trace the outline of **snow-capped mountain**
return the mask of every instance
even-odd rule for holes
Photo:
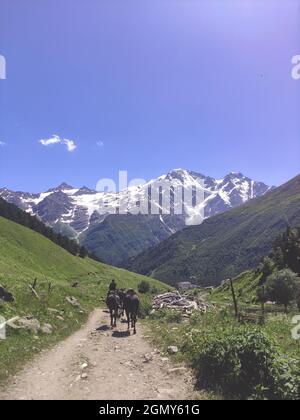
[[[136,215],[141,213],[141,202],[144,202],[144,210],[151,206],[151,215],[156,214],[162,221],[161,214],[168,214],[170,209],[165,207],[158,193],[160,185],[168,180],[174,188],[183,186],[187,191],[195,187],[203,190],[204,182],[204,200],[199,204],[186,206],[182,217],[186,224],[197,224],[197,217],[203,210],[205,219],[242,204],[251,199],[264,194],[272,188],[263,183],[254,181],[240,173],[230,173],[221,179],[217,179],[186,170],[178,169],[142,185],[131,187],[118,193],[102,192],[97,192],[86,187],[76,188],[64,183],[45,192],[34,194],[11,191],[5,188],[0,189],[0,196],[24,210],[38,216],[46,223],[72,236],[78,236],[92,226],[102,223],[109,214],[123,214],[127,212]],[[155,190],[156,198],[153,197]]]
[[[35,194],[11,191],[5,188],[0,189],[0,196],[24,210],[41,218],[44,222],[53,227],[55,231],[76,239],[90,251],[105,262],[114,265],[121,265],[129,259],[148,249],[153,247],[188,225],[200,224],[202,220],[242,204],[250,199],[264,194],[271,189],[265,184],[251,180],[240,173],[231,173],[220,180],[182,169],[178,169],[156,179],[137,186],[132,186],[117,193],[107,192],[100,192],[84,187],[78,189],[64,183],[45,192]],[[188,199],[183,207],[181,201],[183,193]],[[194,191],[200,192],[201,200]]]

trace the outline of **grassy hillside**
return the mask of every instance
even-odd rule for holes
[[[126,264],[126,268],[142,274],[146,274],[171,284],[175,284],[179,281],[189,280],[193,276],[193,281],[205,285],[217,285],[224,279],[238,274],[246,270],[251,269],[257,265],[261,258],[270,252],[272,244],[277,236],[286,229],[287,224],[294,226],[300,224],[300,175],[285,184],[268,193],[264,196],[253,200],[242,206],[206,220],[202,225],[190,227],[174,235],[150,251],[146,251]]]
[[[7,340],[0,340],[0,380],[16,369],[26,360],[46,346],[54,343],[77,329],[86,319],[90,310],[95,307],[103,305],[103,298],[106,294],[109,282],[115,278],[119,287],[131,287],[136,288],[144,277],[98,263],[89,259],[82,259],[75,257],[46,238],[31,230],[6,219],[0,217],[0,284],[16,297],[14,303],[6,303],[0,300],[0,315],[8,319],[17,316],[34,316],[41,324],[48,323],[53,326],[53,333],[49,335],[40,333],[36,334],[23,330],[14,330],[7,327]],[[149,279],[150,285],[160,291],[165,291],[168,287],[157,281]],[[79,302],[84,312],[66,301],[66,296],[74,296]],[[38,279],[36,288],[39,298],[34,297],[28,285],[33,283],[34,279]],[[151,296],[142,296],[143,305]],[[77,287],[72,287],[76,281],[78,283]],[[48,311],[54,309],[60,312]]]
[[[238,302],[244,305],[247,304],[257,304],[257,289],[259,285],[261,277],[261,274],[256,274],[254,270],[250,270],[252,271],[247,271],[234,278],[233,282],[236,295]],[[229,282],[227,282],[217,288],[212,292],[210,297],[211,301],[216,302],[227,302],[232,304],[232,295],[231,288]]]
[[[87,255],[87,251],[81,247],[75,240],[71,240],[70,237],[62,235],[62,232],[54,232],[54,230],[41,221],[38,217],[32,215],[24,211],[19,208],[14,204],[8,202],[1,197],[0,198],[0,216],[17,223],[23,226],[27,227],[44,236],[49,239],[56,244],[65,249],[69,252],[74,255]]]

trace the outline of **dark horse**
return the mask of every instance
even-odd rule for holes
[[[117,294],[120,300],[120,304],[119,309],[120,309],[119,313],[119,317],[125,316],[124,315],[124,310],[125,312],[124,306],[124,302],[126,297],[126,293],[124,289],[119,289],[118,291],[117,289]]]
[[[124,307],[126,314],[128,326],[128,331],[130,328],[130,324],[131,322],[131,326],[134,330],[134,334],[136,334],[136,325],[138,312],[140,303],[139,298],[134,291],[135,290],[129,289],[124,299]]]
[[[111,328],[113,328],[117,326],[117,322],[118,312],[120,305],[120,301],[119,297],[116,292],[112,291],[108,293],[108,295],[106,301],[107,306],[110,312],[111,322]]]

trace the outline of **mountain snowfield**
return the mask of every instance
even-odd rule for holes
[[[167,174],[138,186],[132,186],[118,193],[106,192],[97,192],[86,187],[76,188],[64,183],[45,192],[35,194],[11,191],[5,188],[0,189],[0,196],[24,210],[37,216],[56,231],[76,239],[105,262],[115,265],[119,265],[128,258],[134,257],[146,249],[154,246],[188,225],[199,224],[205,219],[240,205],[253,198],[263,195],[272,188],[261,182],[254,181],[240,173],[230,173],[220,180],[194,172],[181,169],[176,169]],[[182,188],[189,193],[191,200],[182,208],[177,201],[182,192]],[[162,194],[166,184],[172,186],[172,193]],[[195,189],[199,193],[197,203],[194,193]]]
[[[192,202],[185,206],[184,218],[187,225],[198,224],[194,222],[204,208],[204,218],[209,217],[242,204],[251,199],[266,193],[271,188],[263,183],[254,181],[240,173],[230,173],[222,179],[216,179],[186,170],[178,169],[142,185],[131,187],[118,193],[98,192],[85,187],[79,188],[74,188],[65,183],[46,192],[35,194],[11,191],[5,188],[0,189],[0,196],[24,210],[40,217],[43,221],[52,226],[61,223],[70,226],[78,235],[87,229],[91,224],[100,223],[110,214],[128,213],[136,215],[141,213],[141,203],[143,199],[148,204],[148,197],[151,204],[151,215],[170,214],[169,206],[162,204],[160,200],[149,197],[149,188],[157,193],[162,182],[168,180],[174,188],[183,187],[187,190],[197,188],[202,191],[204,181],[204,201],[194,206]]]

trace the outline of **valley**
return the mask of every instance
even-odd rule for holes
[[[213,1],[155,0],[86,0],[0,0],[0,400],[71,401],[69,415],[78,415],[77,406],[84,400],[85,417],[106,415],[133,418],[142,415],[201,415],[202,400],[259,401],[300,401],[300,83],[300,0],[217,0]]]
[[[132,271],[151,276],[174,286],[178,281],[190,281],[203,286],[218,285],[227,278],[235,276],[246,270],[254,268],[270,251],[274,241],[279,234],[284,232],[287,226],[296,226],[300,224],[300,175],[287,182],[287,183],[269,192],[238,207],[205,220],[202,225],[185,228],[153,248],[145,251],[125,264],[126,268]]]
[[[77,240],[102,261],[114,265],[122,265],[125,261],[158,244],[197,220],[200,213],[204,210],[204,217],[208,218],[240,205],[253,198],[263,195],[272,188],[261,182],[254,181],[240,173],[231,173],[220,179],[181,169],[180,168],[138,187],[131,187],[116,194],[104,192],[98,192],[86,187],[76,188],[64,183],[43,193],[33,193],[15,192],[4,188],[0,189],[0,197],[26,211],[37,216],[45,223],[50,226],[57,232]],[[149,199],[149,191],[157,192],[162,181],[170,181],[175,188],[184,188],[191,191],[194,185],[203,191],[203,181],[205,186],[203,204],[201,201],[195,208],[190,204],[185,210],[183,214],[177,215],[170,214],[170,209],[161,208],[159,202]],[[143,199],[149,200],[154,214],[143,215],[137,214],[138,210],[137,205]],[[129,216],[122,214],[116,214],[118,208],[127,208]]]
[[[137,253],[139,249],[134,232],[141,236],[146,229],[159,238],[159,244],[149,244],[150,250],[128,260],[124,263],[131,272],[90,259],[77,244],[53,232],[34,217],[5,201],[0,202],[0,254],[0,313],[4,320],[15,319],[6,325],[6,338],[0,341],[0,399],[119,399],[127,400],[138,399],[295,399],[299,398],[299,345],[291,333],[299,303],[300,280],[299,251],[300,224],[299,201],[300,179],[299,175],[287,183],[239,206],[209,218],[200,226],[182,227],[181,231],[166,239],[162,230],[156,230],[155,220],[140,216],[140,227],[136,222],[136,216],[107,216],[100,226],[110,223],[110,231],[116,230],[113,238],[106,232],[106,243],[111,243],[103,259],[108,260],[113,253],[127,258],[126,241],[131,240]],[[137,335],[128,335],[125,321],[120,317],[117,327],[111,330],[105,304],[108,287],[112,279],[116,280],[118,288],[138,290],[141,302]],[[154,298],[172,289],[180,281],[201,279],[192,290],[178,293],[178,300],[182,305],[164,308],[154,303]],[[183,307],[189,302],[202,302],[198,306],[193,304]],[[232,284],[224,279],[232,276]],[[162,223],[166,223],[165,216],[161,216]],[[212,284],[219,287],[203,287]]]

